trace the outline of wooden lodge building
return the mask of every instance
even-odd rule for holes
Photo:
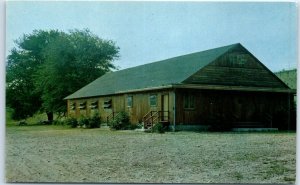
[[[214,127],[229,128],[266,128],[295,129],[295,123],[291,124],[290,111],[295,91],[291,89],[267,68],[259,60],[240,44],[231,45],[181,56],[105,74],[99,78],[65,98],[67,102],[67,109],[69,117],[91,116],[95,111],[100,114],[102,121],[110,119],[121,111],[127,112],[132,124],[144,123],[145,127],[149,127],[153,124],[160,122],[167,124],[174,128],[179,129],[186,127],[198,127],[210,125]]]

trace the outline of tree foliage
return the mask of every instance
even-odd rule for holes
[[[51,40],[59,36],[59,32],[55,31],[35,31],[31,34],[23,35],[19,40],[15,41],[17,48],[13,48],[10,54],[7,59],[7,67],[6,77],[7,83],[6,87],[7,101],[7,105],[15,110],[12,116],[15,119],[21,119],[26,117],[31,116],[41,107],[41,103],[40,92],[35,88],[34,83],[34,75],[37,71],[39,67],[45,60],[43,53],[44,50],[48,45]]]
[[[8,57],[7,72],[7,105],[14,108],[16,113],[13,118],[23,118],[31,115],[38,110],[49,112],[61,113],[66,111],[66,104],[63,98],[70,94],[109,71],[116,68],[112,62],[118,58],[119,48],[111,40],[104,40],[93,34],[88,30],[74,30],[67,33],[54,30],[48,31],[35,31],[31,34],[25,35],[17,41],[18,49],[14,48]]]

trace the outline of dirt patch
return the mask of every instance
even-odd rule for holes
[[[41,126],[40,128],[32,130],[25,127],[21,129],[17,127],[7,127],[6,142],[6,182],[74,182],[145,183],[149,182],[154,183],[293,183],[295,179],[296,163],[296,133],[205,133],[181,132],[160,134],[129,131],[113,131],[98,129],[63,129]]]

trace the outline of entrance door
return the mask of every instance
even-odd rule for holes
[[[160,120],[164,121],[168,121],[169,117],[168,119],[169,113],[168,115],[169,107],[169,98],[168,94],[164,94],[165,95],[162,95],[161,99],[162,105],[161,104],[162,110],[163,111],[161,117],[162,115],[162,119]]]

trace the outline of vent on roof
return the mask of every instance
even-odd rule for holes
[[[98,101],[93,101],[95,102],[91,102],[90,107],[92,109],[97,109],[98,107]]]
[[[81,110],[86,108],[86,102],[81,102],[79,105],[79,109],[81,109]]]
[[[104,101],[103,109],[104,107],[104,109],[108,109],[111,108],[112,104],[112,100],[110,99],[108,99]]]

